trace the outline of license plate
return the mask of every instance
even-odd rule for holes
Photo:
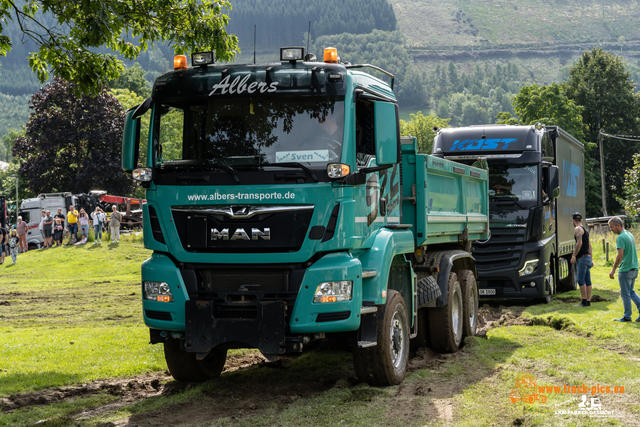
[[[496,289],[479,289],[479,295],[496,295]]]

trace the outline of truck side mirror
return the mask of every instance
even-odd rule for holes
[[[125,172],[130,172],[137,168],[140,139],[140,117],[146,113],[154,104],[154,100],[150,97],[142,103],[126,112],[123,135],[122,150],[122,167]]]
[[[133,119],[134,110],[129,110],[126,114],[125,119],[122,146],[122,169],[126,172],[130,172],[137,168],[140,139],[140,119]]]
[[[548,182],[549,182],[548,188],[550,189],[549,193],[553,199],[558,198],[560,193],[559,184],[559,170],[558,166],[553,165],[548,168],[549,172],[549,178]]]
[[[398,117],[397,108],[395,104],[381,101],[376,101],[374,104],[375,141],[376,161],[377,165],[391,165],[398,162],[398,144],[399,140]]]

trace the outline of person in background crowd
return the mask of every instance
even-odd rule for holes
[[[7,230],[4,226],[0,226],[0,265],[4,263],[5,253],[8,247],[8,236],[9,234]]]
[[[53,245],[52,239],[53,241],[53,218],[49,210],[47,210],[43,221],[44,243],[44,248],[51,248]]]
[[[15,229],[11,230],[11,235],[9,243],[10,248],[10,252],[13,262],[13,264],[15,264],[17,260],[17,255],[19,248],[20,243],[20,239]],[[19,216],[19,220],[21,219]]]
[[[574,237],[576,242],[570,262],[576,265],[577,275],[577,282],[581,292],[582,300],[578,307],[586,307],[590,306],[592,290],[592,286],[590,274],[590,270],[593,266],[592,257],[592,249],[588,231],[582,225],[582,216],[578,211],[571,215],[574,228]]]
[[[86,243],[88,239],[88,235],[84,233],[82,235],[82,239],[74,244],[75,245],[82,245]]]
[[[119,243],[120,231],[120,222],[122,218],[122,214],[117,211],[116,205],[112,205],[112,210],[111,219],[109,225],[112,242]]]
[[[16,228],[17,236],[19,239],[19,249],[21,253],[26,253],[28,249],[26,237],[28,228],[28,224],[23,220],[21,216],[19,216],[17,222]]]
[[[97,207],[91,215],[93,221],[94,233],[95,237],[94,238],[94,244],[98,243],[101,244],[102,230],[103,220],[107,217],[103,210],[99,207]]]
[[[79,212],[79,231],[81,235],[83,234],[87,236],[88,236],[89,228],[89,216],[83,208],[81,208]]]
[[[56,243],[56,246],[61,246],[62,244],[63,235],[64,229],[64,219],[61,219],[56,216],[54,219],[54,236],[53,238]]]
[[[66,245],[71,245],[77,241],[78,224],[78,220],[79,214],[72,204],[67,213],[67,222],[70,235],[70,241]]]
[[[57,208],[57,213],[54,217],[54,239],[56,242],[56,246],[61,246],[64,232],[65,216],[62,212],[62,208]],[[59,230],[59,235],[58,233]]]
[[[632,300],[640,312],[640,298],[634,290],[634,286],[638,273],[638,262],[635,241],[633,235],[624,229],[624,224],[621,218],[614,216],[608,222],[610,230],[619,236],[616,239],[617,255],[612,268],[609,274],[610,278],[614,280],[615,271],[619,266],[618,276],[621,298],[623,303],[624,311],[623,317],[615,319],[613,321],[626,322],[631,322],[632,309],[631,302]],[[640,323],[640,315],[635,321]]]
[[[44,224],[43,226],[45,215],[46,217],[46,212],[45,210],[41,210],[41,216],[38,228],[39,228],[40,234],[42,236],[43,240],[43,244],[42,244],[41,248],[44,248],[46,244],[46,242],[44,230]]]

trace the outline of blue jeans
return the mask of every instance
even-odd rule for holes
[[[592,286],[590,274],[590,270],[592,265],[592,259],[590,255],[585,255],[577,260],[576,268],[577,272],[577,282],[579,286],[587,285],[585,286]]]
[[[101,241],[102,231],[102,224],[98,222],[96,223],[94,223],[94,241]]]
[[[620,288],[620,292],[623,303],[624,311],[623,317],[628,320],[631,320],[632,313],[631,300],[635,303],[639,311],[640,309],[640,298],[633,289],[635,280],[638,274],[638,270],[631,270],[627,272],[618,272],[618,276]]]

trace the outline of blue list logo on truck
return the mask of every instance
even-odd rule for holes
[[[507,149],[510,143],[517,140],[514,138],[504,138],[500,139],[478,139],[456,140],[449,151],[476,150],[486,150],[503,149]]]
[[[571,197],[579,197],[579,182],[581,167],[565,160],[563,160],[563,186],[565,195]]]

